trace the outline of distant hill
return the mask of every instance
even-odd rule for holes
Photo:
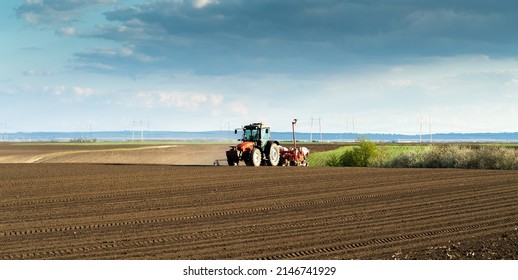
[[[94,131],[90,132],[23,132],[0,134],[0,142],[58,142],[83,141],[87,142],[91,141],[142,141],[165,141],[169,140],[184,141],[236,141],[240,136],[238,132],[237,136],[233,131],[216,131],[194,132],[170,131]],[[375,133],[316,133],[298,132],[296,135],[298,141],[329,142],[351,142],[361,138],[365,138],[373,141],[392,142],[430,142],[430,135],[417,135],[397,134]],[[442,133],[432,134],[431,138],[433,142],[518,142],[518,132],[505,132],[503,133]],[[291,141],[292,137],[292,132],[272,132],[272,138],[281,141]]]

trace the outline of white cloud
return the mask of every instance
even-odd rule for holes
[[[22,73],[26,76],[51,76],[53,73],[49,71],[42,70],[38,70],[30,69],[28,70],[26,70]]]
[[[89,88],[73,87],[72,91],[76,96],[81,97],[87,97],[93,94],[93,89]]]
[[[406,87],[410,86],[414,84],[412,81],[413,80],[405,79],[401,79],[399,80],[389,80],[388,83],[389,85],[397,87]]]
[[[82,16],[86,9],[93,7],[117,3],[119,0],[84,0],[80,1],[76,0],[54,0],[50,1],[36,0],[25,0],[16,10],[18,17],[23,19],[29,23],[34,25],[39,24],[52,25],[56,24],[58,25],[65,22],[67,23],[77,21]]]
[[[200,9],[212,4],[219,4],[219,1],[217,0],[193,0],[193,6],[198,9]]]
[[[136,94],[139,105],[144,106],[150,108],[159,107],[172,108],[176,108],[184,110],[195,110],[199,109],[201,105],[206,104],[211,100],[218,97],[211,96],[206,94],[196,93],[175,92],[159,91],[152,91],[150,92],[141,92]]]
[[[36,93],[42,92],[40,93],[46,93],[51,94],[56,96],[60,96],[62,101],[79,100],[91,96],[94,92],[93,88],[85,87],[79,87],[77,86],[73,87],[69,87],[62,85],[56,86],[44,86],[39,90],[32,90]]]
[[[222,95],[212,95],[211,97],[211,101],[213,105],[219,105],[223,102],[224,98]]]
[[[43,0],[25,0],[25,3],[28,5],[41,5],[43,2]]]
[[[25,12],[27,13],[23,13],[21,16],[24,20],[32,24],[37,24],[39,21],[40,16],[37,14],[33,12]]]
[[[72,36],[76,35],[76,29],[73,27],[61,27],[56,30],[56,34],[58,35],[65,36]]]
[[[352,74],[345,73],[334,76],[318,78],[321,88],[318,94],[333,102],[322,102],[319,111],[328,123],[328,128],[333,122],[335,127],[340,127],[340,123],[348,116],[356,116],[357,130],[373,132],[404,132],[415,133],[418,115],[432,116],[434,132],[509,131],[514,124],[509,121],[518,117],[514,111],[504,108],[516,103],[516,85],[518,81],[518,69],[515,59],[498,59],[485,56],[459,56],[457,57],[427,59],[411,65],[391,65],[384,69],[376,67]],[[331,118],[327,112],[343,112],[341,117]],[[409,120],[406,124],[396,124],[392,119]],[[458,125],[451,124],[449,119],[456,119]],[[317,111],[316,107],[306,107],[313,112]],[[313,104],[320,104],[317,99]]]
[[[233,102],[231,103],[230,104],[230,110],[235,113],[242,114],[240,115],[244,115],[248,114],[248,108],[243,104],[239,102]]]
[[[134,53],[133,49],[126,47],[127,48],[122,48],[120,51],[121,55],[126,56],[130,56],[134,54]]]
[[[77,53],[74,54],[75,58],[72,62],[71,67],[76,70],[106,74],[115,74],[133,78],[139,75],[146,75],[153,74],[146,70],[156,59],[138,52],[130,45],[119,48],[101,48],[88,50]]]
[[[44,88],[50,90],[51,93],[52,91],[52,94],[57,95],[61,95],[66,92],[66,87],[64,86],[55,86],[51,88],[47,87]]]

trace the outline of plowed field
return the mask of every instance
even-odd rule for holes
[[[518,259],[518,173],[513,171],[414,169],[329,168],[192,166],[57,163],[38,164],[0,164],[0,259],[318,259],[473,258],[477,259],[494,258]]]
[[[33,144],[29,143],[23,144],[0,143],[0,163],[103,163],[126,164],[163,164],[186,165],[212,165],[216,159],[225,159],[225,153],[229,145],[225,144],[179,144],[157,145],[148,144],[146,145],[132,144],[105,144],[87,145],[77,144],[73,145],[67,144]]]

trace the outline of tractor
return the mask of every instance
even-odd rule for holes
[[[264,165],[275,166],[279,165],[280,159],[279,142],[270,139],[270,127],[265,125],[262,123],[253,123],[242,127],[243,134],[239,144],[235,146],[230,146],[230,150],[227,151],[226,154],[228,165],[233,166],[239,165],[239,161],[243,161],[248,166],[257,166]],[[237,129],[233,132],[237,134],[238,130]]]

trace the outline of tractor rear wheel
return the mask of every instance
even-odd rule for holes
[[[275,143],[271,143],[267,149],[266,148],[266,153],[268,156],[268,164],[272,166],[277,166],[279,163],[280,159],[280,155],[279,146]]]

